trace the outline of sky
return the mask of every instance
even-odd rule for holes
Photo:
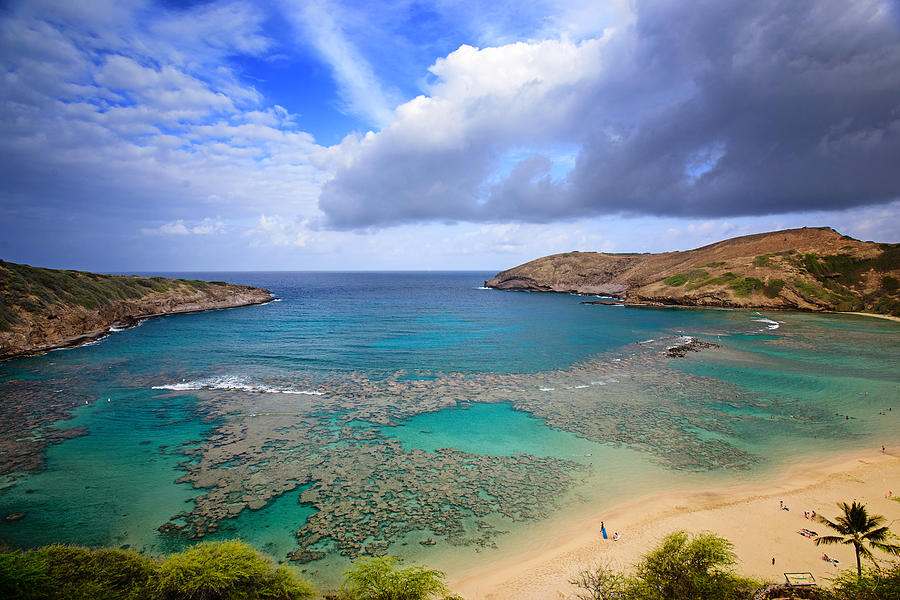
[[[900,2],[894,0],[602,0],[341,1],[3,0],[0,14],[0,259],[42,266],[111,272],[243,270],[501,270],[547,254],[569,251],[652,252],[689,249],[738,235],[802,226],[829,226],[858,239],[900,243]]]

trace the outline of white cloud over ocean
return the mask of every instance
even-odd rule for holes
[[[647,251],[690,247],[720,236],[765,230],[774,226],[831,225],[851,235],[889,241],[900,240],[900,178],[894,165],[900,152],[900,21],[894,4],[880,0],[799,2],[698,2],[689,11],[673,0],[628,2],[424,3],[403,0],[361,5],[338,0],[266,3],[235,0],[179,8],[148,0],[71,4],[37,0],[7,3],[0,11],[0,253],[9,260],[98,269],[179,268],[187,256],[195,268],[500,268],[553,251],[590,249]]]

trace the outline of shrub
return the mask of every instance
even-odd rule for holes
[[[736,558],[729,541],[709,533],[698,534],[691,538],[685,531],[677,531],[666,537],[658,547],[647,554],[638,566],[635,581],[630,588],[630,598],[639,598],[649,600],[678,600],[683,599],[728,600],[748,597],[758,584],[750,580],[739,577],[732,571]]]
[[[274,568],[268,560],[241,541],[199,544],[162,562],[131,551],[108,549],[91,550],[81,547],[55,545],[24,552],[0,553],[0,598],[12,600],[238,600],[304,600],[315,596],[312,587],[283,567]]]
[[[54,583],[47,573],[48,567],[45,561],[32,553],[9,552],[0,554],[0,597],[10,599],[33,600],[31,599],[47,598]]]
[[[632,577],[618,574],[603,566],[591,571],[585,571],[569,582],[587,591],[577,596],[583,600],[735,600],[749,598],[752,592],[760,586],[759,582],[738,576],[734,571],[735,558],[731,543],[727,540],[709,533],[699,534],[692,537],[683,531],[677,531],[666,537],[658,546],[643,557]]]
[[[837,578],[832,581],[832,595],[835,600],[900,600],[900,564],[894,563],[890,567],[881,569],[864,569],[859,577],[852,569],[843,570]]]
[[[768,280],[762,292],[768,297],[773,298],[777,297],[782,290],[785,284],[784,280],[777,278],[772,279]]]
[[[887,293],[892,294],[896,293],[900,284],[897,278],[889,275],[886,275],[881,278],[881,283],[882,287]]]
[[[185,551],[171,556],[160,566],[155,586],[161,598],[169,600],[252,600],[262,599],[283,600],[295,600],[311,598],[315,595],[313,588],[304,580],[296,578],[284,567],[274,568],[270,561],[247,544],[237,541],[199,543]]]
[[[627,600],[625,595],[628,579],[625,575],[614,571],[603,564],[592,569],[583,571],[575,578],[569,580],[570,583],[585,591],[575,595],[580,600]]]
[[[734,279],[729,285],[735,292],[736,295],[741,296],[745,296],[762,291],[764,288],[764,284],[760,279],[752,277]]]
[[[101,549],[92,551],[84,547],[53,545],[35,551],[36,555],[44,559],[48,567],[48,575],[59,583],[58,597],[115,600],[121,598],[145,598],[149,592],[148,585],[156,570],[156,563],[151,559],[132,552],[114,549]]]
[[[664,279],[664,284],[675,287],[683,285],[688,279],[687,275],[683,274],[677,274]]]
[[[402,560],[394,557],[376,557],[357,560],[345,573],[345,581],[341,588],[341,597],[350,600],[424,600],[443,596],[449,592],[443,579],[445,574],[440,571],[427,569],[419,565],[401,568]]]

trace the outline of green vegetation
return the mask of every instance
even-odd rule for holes
[[[849,254],[841,254],[819,257],[813,253],[801,255],[797,263],[814,277],[821,282],[829,279],[845,287],[851,287],[860,283],[862,275],[868,271],[883,272],[892,271],[900,269],[900,245],[894,244],[880,244],[882,252],[878,257],[868,258],[855,257]]]
[[[688,281],[687,275],[683,274],[677,274],[664,279],[664,284],[675,287],[682,285]]]
[[[582,590],[576,596],[581,600],[743,600],[751,598],[798,597],[826,600],[900,600],[900,564],[894,563],[884,568],[846,570],[833,580],[830,589],[815,586],[802,589],[803,595],[793,595],[798,591],[775,587],[762,594],[763,583],[737,575],[734,568],[736,559],[729,541],[709,533],[690,535],[682,530],[669,535],[655,548],[648,552],[636,566],[632,575],[618,572],[604,565],[582,572],[569,582]],[[880,521],[873,525],[871,521],[881,518],[865,515],[865,508],[854,502],[852,506],[839,504],[848,513],[836,520],[849,519],[864,527],[870,536],[881,529]],[[868,538],[869,543],[885,544]],[[822,523],[831,523],[826,519],[822,519]],[[882,535],[890,536],[886,531]]]
[[[836,600],[900,600],[900,564],[893,564],[887,569],[863,569],[860,573],[856,574],[849,570],[843,571],[840,576],[832,581],[832,597]]]
[[[665,279],[664,283],[673,287],[682,285],[687,282],[691,282],[704,279],[709,275],[707,271],[700,269],[693,269],[686,273],[682,273],[671,276]]]
[[[774,298],[778,296],[782,290],[785,284],[785,281],[779,278],[773,278],[768,280],[762,292],[769,298]]]
[[[174,280],[158,277],[117,276],[69,270],[56,270],[0,261],[0,330],[8,330],[19,320],[14,306],[25,312],[44,314],[52,307],[58,305],[75,305],[94,310],[118,301],[140,298],[154,292],[163,292],[181,286],[197,290],[207,289],[209,284],[203,281],[182,279]]]
[[[570,582],[585,591],[577,596],[583,600],[680,600],[684,599],[733,600],[748,598],[761,583],[737,575],[734,568],[736,558],[732,550],[732,544],[723,538],[707,533],[691,536],[683,531],[677,531],[666,537],[660,545],[646,554],[636,568],[634,576],[623,575],[603,566],[590,571],[584,571]]]
[[[896,294],[900,285],[900,281],[896,278],[889,275],[886,275],[881,278],[881,282],[882,288],[887,294]]]
[[[766,285],[760,279],[752,277],[734,279],[729,285],[734,291],[737,296],[747,296],[756,293],[761,293]]]
[[[764,266],[768,264],[771,258],[775,256],[774,252],[756,256],[753,264],[756,266]]]
[[[444,581],[444,573],[419,566],[401,567],[402,560],[391,557],[360,558],[353,566],[344,572],[345,580],[338,597],[342,600],[426,600],[445,597],[449,592]]]
[[[854,501],[849,505],[845,502],[837,503],[842,512],[833,522],[819,514],[816,519],[840,535],[821,536],[815,539],[816,545],[841,544],[854,546],[856,554],[858,579],[862,577],[861,556],[874,561],[874,556],[870,549],[878,549],[893,555],[900,555],[900,545],[890,543],[892,536],[887,526],[883,526],[884,518],[877,515],[869,515],[865,506]]]
[[[11,600],[304,600],[314,597],[315,593],[311,585],[283,567],[274,567],[270,560],[242,542],[231,541],[198,544],[183,552],[164,559],[152,558],[128,551],[110,549],[90,550],[86,548],[56,545],[23,552],[0,552],[0,597]]]
[[[711,267],[712,268],[725,265],[725,261],[713,261],[703,266],[707,267]]]

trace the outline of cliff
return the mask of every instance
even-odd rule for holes
[[[654,254],[611,254],[591,252],[572,252],[544,257],[502,272],[485,282],[485,286],[505,290],[545,291],[615,296],[630,304],[782,309],[814,311],[865,311],[900,316],[900,296],[897,289],[900,276],[900,244],[883,244],[856,240],[827,227],[794,229],[737,237],[692,250]]]
[[[268,290],[225,283],[155,277],[118,276],[76,271],[47,269],[0,261],[0,360],[39,353],[55,348],[75,345],[104,334],[113,326],[129,326],[144,318],[170,314],[229,308],[265,303],[273,299]]]

